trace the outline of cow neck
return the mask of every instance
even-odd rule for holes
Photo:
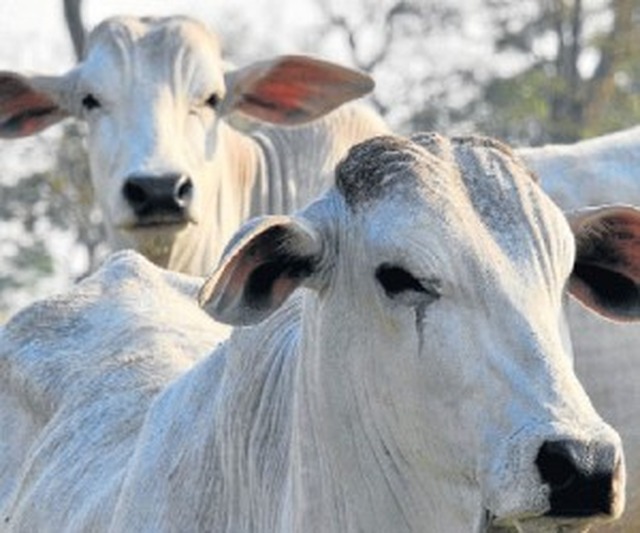
[[[442,480],[437,473],[437,460],[429,455],[437,455],[422,434],[406,435],[407,431],[389,416],[393,408],[382,414],[368,397],[377,393],[361,372],[363,362],[352,364],[357,358],[357,342],[352,345],[337,341],[335,354],[321,348],[320,337],[326,338],[326,333],[319,330],[318,315],[313,308],[319,304],[312,295],[305,299],[301,339],[299,348],[292,419],[288,500],[284,506],[294,511],[282,514],[287,524],[282,530],[303,531],[474,531],[480,518],[472,509],[481,509],[471,483],[464,479]],[[350,346],[346,354],[339,346]],[[397,405],[396,413],[402,413],[402,405]]]

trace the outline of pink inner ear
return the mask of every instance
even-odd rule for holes
[[[13,113],[34,107],[49,107],[55,105],[48,96],[33,89],[23,80],[11,75],[5,75],[0,77],[0,113]]]
[[[306,79],[300,75],[286,74],[292,77],[288,80],[276,79],[271,77],[258,81],[253,88],[252,94],[248,99],[249,103],[265,104],[265,113],[269,113],[268,108],[277,109],[281,112],[291,113],[297,110],[305,108],[318,97],[318,86],[310,83],[305,83]]]
[[[57,104],[44,93],[37,92],[18,80],[14,79],[2,79],[0,86],[0,127],[4,136],[27,136],[41,130],[45,127],[58,121],[63,115],[59,113]]]
[[[37,109],[55,107],[55,103],[48,97],[42,93],[32,92],[26,92],[14,100],[14,107],[18,109]]]
[[[301,83],[296,83],[268,80],[264,80],[257,83],[255,91],[258,96],[256,100],[266,102],[269,107],[274,107],[286,112],[290,112],[300,108],[304,108],[309,99],[316,91],[309,86]]]
[[[332,88],[331,87],[368,85],[369,80],[366,76],[351,70],[335,65],[327,64],[306,58],[302,59],[292,58],[288,58],[277,65],[273,70],[272,76],[281,80],[286,80],[286,83],[294,85],[301,84],[307,86],[312,86],[319,90],[324,87]]]
[[[604,220],[606,231],[610,236],[611,240],[611,245],[614,249],[616,254],[619,258],[618,264],[612,267],[612,269],[629,277],[636,283],[640,283],[640,218],[623,212],[619,212],[611,215]]]
[[[333,109],[344,102],[363,95],[372,90],[372,80],[367,76],[349,69],[314,59],[291,56],[283,59],[271,66],[267,73],[252,82],[250,88],[243,95],[245,105],[258,107],[254,111],[257,115],[277,123],[282,120],[282,115],[296,116],[296,114],[313,117]]]
[[[289,296],[300,284],[298,280],[287,276],[284,276],[277,279],[273,285],[271,299],[273,303],[278,306],[284,302]]]

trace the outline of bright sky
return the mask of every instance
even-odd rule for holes
[[[162,15],[185,14],[196,17],[216,28],[220,28],[233,10],[243,17],[255,17],[264,19],[265,31],[276,26],[279,30],[273,37],[274,41],[285,40],[289,31],[303,31],[305,25],[312,22],[316,13],[312,2],[308,0],[298,0],[291,2],[280,0],[175,0],[113,0],[106,1],[94,0],[84,0],[84,15],[87,26],[91,27],[109,16],[120,14],[145,15]],[[25,69],[45,71],[55,71],[70,66],[74,61],[62,14],[62,0],[1,0],[0,5],[0,33],[3,45],[0,49],[0,69]]]

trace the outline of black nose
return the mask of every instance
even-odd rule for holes
[[[546,442],[541,446],[536,459],[536,465],[543,482],[549,486],[550,492],[549,499],[550,505],[549,516],[564,517],[583,517],[601,515],[612,515],[621,489],[622,465],[615,448],[611,443],[585,442],[567,440]]]
[[[140,224],[156,224],[185,222],[187,218],[187,213],[193,194],[193,184],[191,179],[187,176],[179,174],[168,174],[164,175],[138,175],[128,177],[123,187],[123,195],[137,217]]]

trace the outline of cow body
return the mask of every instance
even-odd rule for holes
[[[335,187],[295,216],[274,216],[251,221],[233,237],[218,268],[200,291],[199,301],[214,319],[240,326],[205,358],[200,352],[208,342],[214,345],[221,336],[193,302],[169,290],[146,294],[145,279],[168,275],[134,254],[120,254],[70,295],[30,307],[3,328],[0,347],[3,386],[30,422],[19,467],[0,509],[8,531],[439,531],[485,531],[516,526],[527,531],[579,530],[595,521],[618,516],[624,504],[624,467],[618,435],[597,415],[574,374],[562,305],[566,284],[584,303],[613,317],[621,310],[631,317],[638,315],[636,299],[612,302],[602,297],[604,278],[592,279],[579,264],[593,264],[592,248],[604,238],[612,254],[599,258],[610,266],[614,256],[621,260],[620,274],[636,282],[629,242],[618,239],[622,228],[634,230],[638,212],[615,209],[571,221],[577,244],[562,213],[546,198],[512,154],[500,144],[480,139],[450,140],[422,134],[410,140],[386,137],[360,144],[338,168]]]
[[[213,321],[192,303],[202,280],[157,269],[128,252],[110,261],[97,275],[88,278],[65,295],[38,302],[13,318],[10,325],[0,328],[0,424],[2,428],[0,447],[0,506],[3,510],[0,531],[11,530],[14,526],[6,512],[22,501],[63,488],[60,511],[49,525],[25,520],[18,530],[94,530],[104,529],[128,460],[152,398],[226,336],[228,328]],[[72,486],[64,484],[73,478]]]
[[[640,205],[640,156],[640,126],[566,145],[549,145],[538,147],[518,149],[518,153],[532,170],[538,175],[543,188],[559,206],[568,211],[589,206],[598,206],[608,204],[621,204]]]
[[[88,148],[92,181],[112,249],[135,248],[161,267],[202,276],[218,259],[221,246],[247,217],[260,214],[288,212],[301,206],[330,185],[331,170],[353,143],[388,130],[380,117],[360,103],[335,108],[373,89],[370,77],[330,63],[299,56],[285,56],[234,70],[225,67],[217,37],[196,21],[179,16],[162,19],[119,17],[102,22],[90,35],[84,60],[64,76],[23,76],[10,72],[0,73],[0,138],[31,135],[69,115],[88,123]],[[230,127],[227,117],[250,116],[254,124],[272,124],[246,134]]]

